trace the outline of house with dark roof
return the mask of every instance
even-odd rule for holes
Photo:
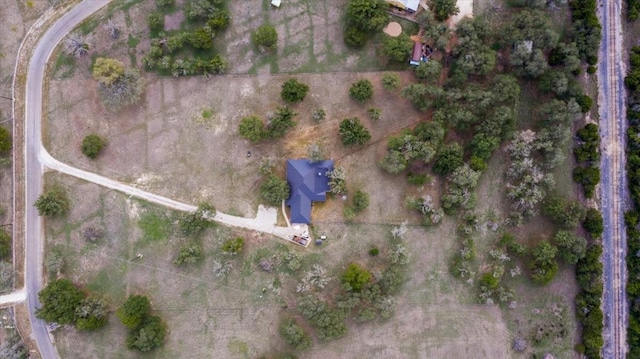
[[[293,160],[288,160],[286,170],[287,181],[290,187],[290,197],[286,200],[285,204],[290,207],[290,223],[311,224],[311,212],[312,202],[324,202],[326,199],[326,193],[330,190],[328,172],[333,171],[334,165],[333,160],[326,160],[313,163],[306,159],[297,159]]]

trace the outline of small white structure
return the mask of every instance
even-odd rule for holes
[[[271,0],[271,5],[275,7],[278,7],[279,8],[281,4],[281,0]]]

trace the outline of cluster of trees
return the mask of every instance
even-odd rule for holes
[[[412,161],[419,161],[425,164],[430,163],[436,156],[446,133],[444,126],[438,121],[422,122],[412,130],[407,129],[402,131],[399,135],[389,137],[387,145],[387,153],[380,163],[380,167],[389,173],[396,174],[404,171]]]
[[[328,340],[340,337],[346,334],[347,330],[344,319],[349,318],[359,322],[371,321],[380,318],[387,318],[392,315],[395,309],[395,301],[393,296],[398,292],[405,279],[406,266],[408,262],[407,249],[400,240],[404,231],[399,230],[389,246],[384,252],[378,249],[375,254],[385,253],[384,258],[380,260],[383,265],[377,268],[378,275],[374,276],[369,269],[359,263],[350,263],[340,277],[340,288],[336,296],[328,300],[321,299],[320,295],[332,292],[325,289],[329,279],[325,277],[323,268],[315,268],[307,279],[299,287],[298,292],[306,293],[297,302],[297,309],[302,315],[315,329],[316,335],[322,340]],[[308,335],[301,330],[298,324],[288,320],[283,323],[288,333],[283,335],[289,344],[296,348],[298,344],[306,348]]]
[[[99,84],[99,90],[102,102],[108,110],[115,111],[121,108],[138,102],[144,90],[145,83],[139,72],[135,69],[125,67],[123,63],[117,59],[98,57],[95,62],[92,69],[92,74],[94,78]]]
[[[68,279],[57,279],[48,283],[47,286],[37,294],[42,305],[36,312],[37,317],[51,323],[56,323],[62,325],[73,325],[80,330],[94,330],[107,324],[107,303],[103,300],[99,298],[87,295],[79,288]]]
[[[627,258],[626,256],[628,275],[627,292],[629,297],[630,307],[627,342],[629,346],[629,358],[640,357],[640,259],[637,255],[640,251],[640,232],[638,228],[640,212],[640,88],[638,84],[640,77],[640,47],[634,45],[630,54],[630,68],[625,82],[629,91],[627,114],[628,123],[627,136],[627,177],[629,192],[633,202],[633,210],[625,215],[627,238]]]
[[[601,27],[597,15],[597,0],[570,0],[569,5],[571,9],[573,22],[572,27],[572,31],[581,59],[586,61],[590,65],[596,65],[598,58],[598,54],[601,37]]]
[[[638,0],[628,0],[626,1],[627,5],[627,18],[629,21],[633,21],[637,20],[640,15],[640,1]]]
[[[273,115],[269,120],[267,126],[258,116],[251,116],[243,118],[239,125],[239,133],[241,137],[256,142],[265,139],[275,139],[283,137],[287,132],[297,124],[293,119],[298,114],[286,106],[282,107],[278,107]]]
[[[163,31],[164,25],[162,12],[154,12],[149,15],[147,20],[151,30],[152,37],[149,52],[143,57],[143,62],[148,69],[153,69],[163,73],[169,73],[175,76],[183,76],[200,74],[207,75],[224,73],[227,66],[226,60],[219,55],[214,55],[209,58],[194,57],[188,58],[178,58],[177,54],[186,54],[182,49],[188,46],[194,51],[209,51],[213,45],[213,41],[216,31],[223,31],[228,26],[230,19],[230,13],[225,8],[226,0],[193,0],[186,5],[185,14],[193,25],[190,29],[179,32],[169,36]],[[157,4],[162,8],[164,5]]]
[[[592,198],[594,194],[596,185],[600,182],[600,173],[599,166],[600,156],[599,151],[600,139],[598,131],[598,125],[591,123],[586,125],[581,129],[577,131],[577,136],[578,142],[574,148],[574,155],[579,165],[574,169],[573,174],[574,181],[581,184],[586,198]]]
[[[346,16],[347,26],[343,34],[345,43],[349,46],[354,47],[362,47],[370,36],[383,29],[389,20],[389,15],[386,13],[389,6],[384,0],[350,0],[346,8]]]
[[[116,310],[116,316],[129,330],[126,340],[126,344],[129,349],[136,349],[142,352],[148,352],[161,346],[164,342],[167,328],[166,325],[159,316],[151,315],[151,306],[147,297],[139,295],[130,295],[123,305]]]

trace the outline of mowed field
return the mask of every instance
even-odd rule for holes
[[[172,262],[183,239],[175,231],[175,224],[167,230],[166,238],[156,241],[146,240],[137,222],[148,212],[161,213],[172,219],[172,214],[112,191],[62,175],[48,174],[47,183],[61,185],[69,192],[73,209],[67,218],[47,221],[47,249],[62,254],[65,262],[63,274],[93,293],[107,299],[113,312],[128,294],[144,294],[149,296],[158,314],[167,322],[169,333],[165,346],[150,356],[156,358],[213,357],[228,358],[250,358],[286,349],[277,333],[277,324],[283,315],[297,315],[294,306],[296,277],[300,274],[276,270],[270,273],[259,270],[257,264],[260,257],[277,258],[288,251],[295,251],[303,258],[300,272],[318,262],[334,276],[351,260],[364,257],[371,245],[382,245],[388,240],[390,225],[323,225],[318,229],[331,237],[324,247],[302,250],[274,239],[221,227],[208,230],[201,239],[206,257],[203,262],[192,267],[177,268]],[[409,358],[455,357],[510,358],[509,334],[500,309],[496,306],[476,305],[468,287],[450,277],[447,266],[454,230],[452,223],[445,223],[435,231],[426,231],[422,228],[409,226],[405,239],[411,254],[410,276],[399,297],[396,314],[386,321],[363,324],[349,323],[349,332],[345,338],[325,343],[316,342],[301,358],[364,358],[368,357]],[[125,329],[111,313],[108,327],[91,333],[78,332],[72,329],[60,329],[55,332],[56,344],[63,358],[89,357],[100,358],[132,358],[140,355],[124,349]],[[215,277],[213,267],[215,260],[222,260],[219,248],[222,240],[238,234],[247,238],[247,247],[242,256],[232,260],[233,269],[227,278]],[[87,243],[81,238],[80,230],[88,225],[100,225],[106,229],[105,240],[96,244]],[[281,285],[279,290],[271,285],[276,278]],[[138,253],[143,255],[143,259],[133,260]]]

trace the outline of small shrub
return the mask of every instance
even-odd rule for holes
[[[85,240],[91,242],[96,242],[100,240],[104,237],[105,232],[103,228],[95,226],[91,226],[84,228],[82,231],[82,235]]]
[[[592,65],[587,68],[587,72],[588,74],[592,74],[596,73],[597,69],[597,67]]]
[[[373,94],[373,84],[368,80],[364,79],[356,82],[351,85],[349,92],[351,97],[357,101],[363,103],[368,100],[372,98]]]
[[[371,248],[368,252],[369,255],[374,256],[378,256],[380,251],[379,252],[379,248],[375,247],[373,248]]]
[[[369,194],[363,191],[359,190],[357,191],[356,191],[353,197],[353,209],[355,213],[359,213],[366,209],[369,206],[370,202]]]
[[[326,113],[324,109],[320,108],[315,110],[314,111],[312,114],[312,118],[315,123],[319,122],[325,119],[326,115]]]
[[[367,39],[367,34],[363,31],[353,26],[349,26],[344,32],[343,36],[345,44],[350,47],[355,48],[360,48],[366,43]]]
[[[363,145],[371,139],[371,135],[366,127],[359,122],[361,121],[357,118],[350,118],[344,119],[341,123],[339,127],[339,134],[341,138],[344,145],[348,146],[357,144],[358,145]]]
[[[196,263],[203,258],[203,253],[201,245],[197,243],[192,242],[183,246],[180,250],[178,256],[174,261],[174,265],[179,266],[186,264],[191,264]]]
[[[352,221],[355,217],[356,213],[353,207],[351,206],[345,206],[343,210],[343,215],[344,219],[348,222]]]
[[[253,142],[257,142],[265,138],[266,134],[264,122],[256,116],[250,116],[242,119],[239,125],[239,132],[240,136]]]
[[[150,29],[155,30],[160,30],[164,28],[164,18],[161,13],[157,12],[153,12],[148,15],[147,20]]]
[[[298,80],[294,78],[287,81],[282,85],[282,89],[281,94],[282,99],[288,102],[293,103],[302,101],[305,97],[309,90],[309,86],[308,85],[298,81]]]
[[[238,238],[231,239],[224,242],[221,248],[224,254],[231,255],[235,255],[241,252],[242,252],[244,245],[244,238],[240,237],[236,237]]]
[[[5,155],[9,153],[12,147],[12,133],[4,127],[0,127],[0,155]]]
[[[421,186],[425,185],[428,181],[429,177],[425,174],[419,174],[409,173],[407,176],[407,181],[411,184],[417,186]]]
[[[271,51],[275,50],[277,46],[278,34],[276,30],[272,25],[264,24],[257,28],[253,35],[253,39],[256,44],[261,47],[267,51]]]
[[[94,134],[90,134],[85,137],[82,142],[81,150],[84,155],[91,159],[95,159],[106,145],[107,141],[103,138],[99,136]]]
[[[382,85],[385,90],[390,91],[394,91],[398,89],[400,84],[400,79],[399,75],[391,73],[388,73],[383,75],[382,80]]]
[[[377,108],[369,108],[367,111],[368,114],[373,121],[379,121],[381,118],[381,109]]]

